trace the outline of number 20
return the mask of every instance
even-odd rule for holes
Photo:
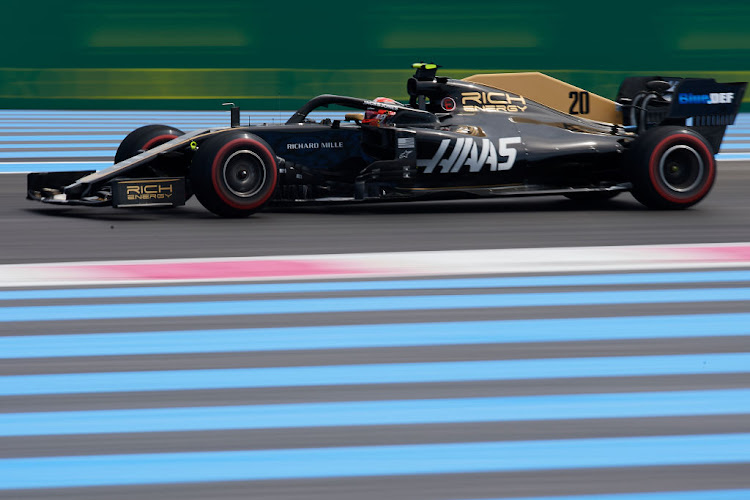
[[[572,100],[569,112],[572,115],[582,114],[581,115],[589,113],[589,93],[585,91],[570,91],[569,96]]]

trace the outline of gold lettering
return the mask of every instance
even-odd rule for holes
[[[466,93],[462,93],[462,105],[464,105],[468,102],[475,102],[479,104],[482,104],[481,95],[479,92],[464,92]]]
[[[491,103],[492,104],[509,104],[509,102],[503,99],[502,98],[503,97],[507,95],[504,93],[491,92],[486,94],[487,96],[487,102]],[[502,97],[498,100],[493,99],[495,96]]]
[[[135,185],[127,185],[125,195],[127,199],[132,201],[143,200],[163,200],[171,198],[174,194],[174,186],[171,184],[160,184]]]

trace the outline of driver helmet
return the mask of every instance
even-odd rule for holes
[[[368,108],[365,113],[362,123],[368,125],[378,126],[387,118],[396,114],[395,112],[382,109]],[[399,102],[387,97],[376,97],[373,102],[397,105],[401,105]]]

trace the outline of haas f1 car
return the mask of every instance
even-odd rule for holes
[[[27,198],[48,203],[124,207],[181,206],[193,193],[205,208],[222,217],[243,217],[274,203],[393,200],[534,195],[560,195],[579,200],[608,199],[628,190],[645,206],[656,209],[684,209],[704,199],[717,177],[715,159],[727,126],[735,121],[747,83],[718,83],[712,79],[633,77],[623,80],[615,102],[539,73],[480,74],[460,80],[437,76],[437,65],[420,63],[407,83],[408,106],[386,98],[373,100],[325,94],[311,99],[282,125],[240,126],[239,109],[233,106],[230,127],[184,132],[166,125],[150,125],[133,130],[119,145],[113,166],[95,172],[29,173]],[[308,117],[312,111],[331,106],[351,111],[341,119],[314,121]]]

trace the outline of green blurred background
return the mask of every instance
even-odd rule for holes
[[[325,2],[233,0],[128,0],[26,1],[3,2],[0,26],[3,49],[0,59],[0,106],[7,108],[128,109],[219,109],[220,103],[231,99],[246,109],[293,109],[315,94],[334,93],[367,97],[386,95],[403,99],[412,61],[434,61],[444,66],[443,75],[459,77],[481,72],[538,70],[613,99],[622,77],[637,74],[662,74],[682,76],[712,76],[722,81],[746,81],[750,79],[750,2],[690,0],[678,2],[624,2],[594,1],[564,2],[553,0],[503,1],[386,0],[358,2],[335,0]]]

